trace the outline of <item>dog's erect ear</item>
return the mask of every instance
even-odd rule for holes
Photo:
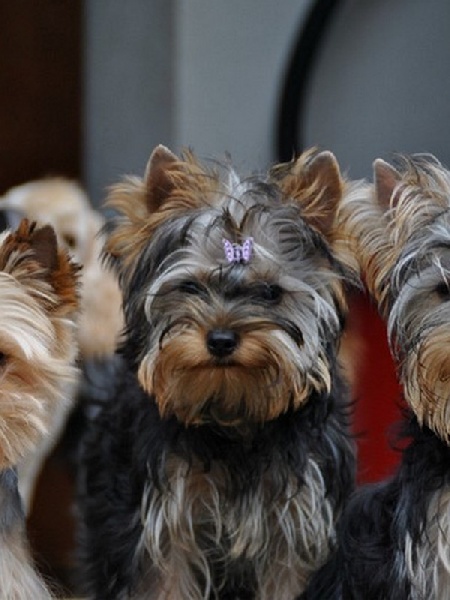
[[[401,179],[401,175],[393,166],[381,159],[376,159],[373,164],[375,191],[376,198],[381,209],[385,212],[390,206],[391,200],[395,188]]]
[[[24,243],[28,242],[33,252],[34,259],[43,267],[47,270],[50,275],[57,267],[58,261],[58,255],[57,240],[55,232],[52,226],[48,225],[38,228],[31,229],[28,225],[27,221],[22,221],[15,235],[18,240],[21,235]]]
[[[178,157],[172,153],[169,149],[162,145],[158,145],[152,153],[147,164],[144,179],[147,191],[147,205],[149,212],[155,212],[161,207],[165,200],[170,194],[174,187],[173,181],[168,175],[168,168],[179,162]]]
[[[317,152],[313,150],[304,153],[296,160],[287,165],[276,166],[274,173],[283,174],[281,178],[275,176],[281,189],[288,200],[293,200],[300,206],[302,215],[309,224],[323,235],[328,236],[332,231],[335,219],[336,211],[342,195],[344,184],[336,158],[330,151]]]
[[[331,152],[325,151],[316,155],[306,167],[305,178],[307,185],[313,188],[311,196],[305,205],[303,211],[305,216],[312,226],[319,230],[322,234],[327,235],[332,230],[335,220],[336,211],[342,195],[343,189],[343,182],[340,171],[339,166],[335,157]]]
[[[16,230],[10,233],[5,239],[0,249],[0,266],[1,270],[8,272],[22,284],[26,286],[31,294],[35,295],[45,303],[45,296],[40,288],[39,282],[45,282],[51,286],[52,298],[50,304],[53,308],[57,308],[60,315],[69,314],[78,308],[77,275],[80,268],[73,263],[66,251],[58,247],[56,235],[52,226],[48,225],[37,227],[36,223],[23,219]]]
[[[76,310],[79,304],[78,279],[80,268],[71,258],[67,250],[58,246],[55,232],[51,226],[47,225],[35,231],[31,244],[36,259],[46,270],[48,279],[56,295],[57,299],[58,311],[61,316],[69,314]]]

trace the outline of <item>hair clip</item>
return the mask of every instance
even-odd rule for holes
[[[253,246],[253,238],[248,238],[243,241],[243,244],[233,243],[226,239],[223,240],[224,249],[226,258],[228,263],[241,264],[245,264],[249,263],[252,256]]]

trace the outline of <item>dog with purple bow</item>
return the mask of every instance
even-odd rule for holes
[[[81,556],[88,597],[99,600],[152,599],[291,600],[303,591],[309,579],[334,549],[337,520],[353,486],[355,465],[353,444],[348,432],[348,396],[336,356],[346,310],[345,286],[353,277],[334,253],[336,213],[346,185],[333,154],[309,150],[292,162],[274,167],[265,175],[240,178],[230,165],[202,164],[188,151],[180,158],[161,145],[152,152],[144,178],[129,177],[112,189],[107,204],[114,212],[106,227],[105,256],[118,276],[124,297],[125,332],[120,351],[125,366],[114,398],[103,407],[93,423],[84,446],[80,486]]]

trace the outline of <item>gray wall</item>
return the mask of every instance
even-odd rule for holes
[[[309,92],[304,124],[304,138],[307,145],[319,144],[334,151],[342,166],[354,177],[371,176],[373,160],[379,156],[389,159],[392,152],[433,152],[450,167],[450,0],[346,0],[339,11],[322,51]]]
[[[280,81],[291,41],[311,0],[140,0],[86,0],[86,42],[85,151],[84,180],[95,203],[100,203],[106,187],[125,173],[141,173],[152,148],[162,142],[178,152],[183,146],[190,146],[201,156],[223,157],[228,151],[239,168],[248,171],[263,167],[273,160],[273,138],[274,116]]]
[[[176,72],[177,125],[176,145],[191,145],[202,154],[221,156],[226,151],[230,152],[235,163],[246,171],[262,167],[273,160],[273,129],[280,84],[291,44],[310,4],[309,0],[185,0],[178,3],[177,20],[178,26]]]
[[[228,151],[239,169],[245,172],[264,167],[274,159],[274,120],[281,80],[290,46],[312,0],[86,0],[86,63],[85,182],[96,204],[103,199],[105,188],[125,173],[141,173],[153,146],[163,142],[177,152],[184,146],[192,147],[199,155],[221,157]],[[302,130],[304,143],[334,150],[343,168],[355,177],[371,176],[371,164],[378,155],[388,158],[391,152],[433,152],[450,167],[450,79],[449,75],[450,50],[450,0],[343,0],[321,51],[308,94]]]
[[[174,137],[174,42],[175,38],[174,21],[174,1],[168,0],[85,0],[85,75],[84,180],[93,202],[99,204],[104,196],[105,188],[118,180],[122,175],[142,172],[151,149],[158,143],[172,144]]]

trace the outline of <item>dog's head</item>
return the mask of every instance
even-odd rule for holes
[[[289,409],[301,407],[314,392],[321,393],[330,390],[331,370],[345,309],[343,270],[334,257],[330,245],[334,238],[335,216],[344,186],[335,157],[329,152],[307,152],[289,164],[278,165],[265,176],[240,179],[231,167],[206,168],[189,152],[180,159],[161,145],[152,153],[144,179],[129,178],[112,189],[108,203],[118,213],[107,225],[106,255],[117,271],[123,289],[127,334],[124,350],[137,372],[142,387],[155,398],[162,416],[174,415],[187,425],[212,421],[227,425],[272,420]]]
[[[382,213],[382,249],[377,260],[379,264],[379,282],[383,300],[382,308],[387,320],[392,349],[397,359],[406,397],[420,421],[425,423],[448,441],[450,434],[450,188],[450,174],[433,156],[400,157],[396,168],[380,159],[374,162],[376,200]]]
[[[78,305],[77,282],[77,268],[64,250],[58,248],[56,236],[52,227],[46,226],[39,228],[33,223],[23,220],[15,232],[4,232],[0,238],[0,293],[2,300],[2,308],[0,314],[0,468],[14,466],[39,440],[42,435],[46,434],[54,404],[63,400],[63,387],[75,377],[73,362],[76,352],[74,321]]]

